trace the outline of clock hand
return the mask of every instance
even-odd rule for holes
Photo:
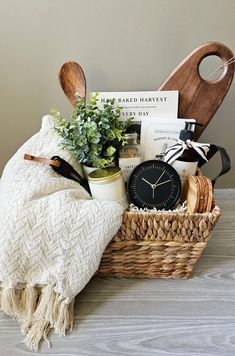
[[[153,184],[152,184],[144,178],[142,176],[142,180],[146,182],[148,184],[153,188]]]
[[[165,172],[165,170],[164,170],[154,185],[156,186]]]
[[[168,180],[163,182],[162,182],[156,185],[154,185],[154,189],[158,186],[166,183],[171,181],[172,180]]]

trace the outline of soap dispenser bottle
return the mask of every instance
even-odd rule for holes
[[[185,121],[185,129],[180,131],[179,139],[177,143],[167,149],[164,156],[164,161],[169,164],[173,166],[180,176],[182,187],[183,188],[185,181],[188,176],[195,175],[198,166],[200,168],[218,152],[220,153],[221,160],[222,166],[221,170],[217,176],[212,180],[213,187],[218,178],[228,172],[231,168],[231,164],[229,156],[227,152],[224,148],[214,144],[194,142],[194,136],[193,125],[197,125],[202,126],[201,124],[193,122],[189,122]]]
[[[183,186],[186,179],[189,175],[195,175],[197,169],[198,163],[201,158],[201,156],[192,144],[190,144],[194,142],[194,133],[193,126],[196,125],[203,126],[198,123],[189,122],[185,121],[185,128],[180,131],[179,140],[179,144],[184,148],[182,154],[179,156],[171,164],[177,171],[180,177],[182,185]]]

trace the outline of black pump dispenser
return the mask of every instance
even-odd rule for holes
[[[188,140],[189,140],[193,141],[195,136],[194,134],[193,127],[195,125],[199,126],[203,126],[202,124],[185,121],[185,127],[184,129],[180,131],[179,139],[185,142]]]
[[[185,127],[184,129],[180,131],[179,139],[185,142],[188,140],[193,141],[194,141],[194,136],[193,125],[204,126],[198,123],[189,122],[185,121]],[[198,153],[192,148],[189,148],[183,152],[181,156],[176,159],[179,161],[191,162],[195,162],[199,161],[200,157]]]

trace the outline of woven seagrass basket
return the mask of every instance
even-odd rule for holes
[[[124,213],[122,225],[116,236],[112,240],[107,247],[102,257],[98,272],[99,276],[131,277],[160,278],[189,278],[195,264],[205,248],[211,236],[211,230],[219,218],[221,213],[219,206],[213,201],[212,212],[200,214],[198,213],[191,214],[187,213],[165,212],[131,212],[127,211]]]
[[[191,275],[193,267],[205,248],[211,236],[211,231],[221,213],[217,204],[213,201],[211,213],[196,214],[169,212],[124,212],[122,226],[107,247],[104,253],[97,274],[103,276],[164,278],[187,278]],[[204,126],[196,129],[198,139],[203,130],[208,124],[222,102],[232,82],[234,71],[234,64],[226,65],[226,69],[217,81],[208,81],[201,78],[198,69],[201,62],[204,58],[215,53],[223,60],[229,61],[234,55],[229,48],[220,43],[214,42],[209,42],[198,47],[187,56],[160,87],[159,90],[179,90],[180,98],[178,117],[193,118]],[[77,63],[67,62],[61,68],[60,78],[64,80],[64,74],[68,71],[68,89],[61,79],[61,85],[72,104],[76,105],[76,99],[71,93],[71,86],[82,97],[86,97],[86,81],[82,69]],[[80,81],[75,81],[71,73],[80,71]],[[211,92],[209,100],[204,100]]]

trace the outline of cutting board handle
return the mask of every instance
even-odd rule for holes
[[[221,43],[211,42],[212,43],[207,43],[199,47],[194,51],[186,58],[184,62],[188,61],[193,64],[192,65],[195,63],[194,69],[199,77],[199,79],[208,83],[208,84],[215,85],[216,83],[220,83],[222,81],[229,81],[233,76],[234,70],[231,65],[229,66],[224,64],[226,64],[233,56],[233,54],[229,48],[222,44]],[[201,76],[199,70],[200,65],[203,59],[210,56],[213,55],[218,56],[221,60],[223,65],[225,65],[224,69],[222,74],[218,80],[212,81],[201,78]],[[192,68],[193,70],[193,65]]]
[[[171,74],[158,90],[179,90],[180,95],[178,116],[181,118],[194,118],[197,122],[202,124],[204,127],[197,127],[195,131],[196,139],[198,139],[210,121],[222,102],[232,82],[234,74],[234,63],[227,65],[225,64],[234,56],[231,50],[223,44],[216,42],[210,42],[202,45],[189,54]],[[224,65],[223,71],[219,79],[212,81],[203,79],[200,75],[199,67],[203,59],[211,55],[215,55],[221,58],[222,62]]]

